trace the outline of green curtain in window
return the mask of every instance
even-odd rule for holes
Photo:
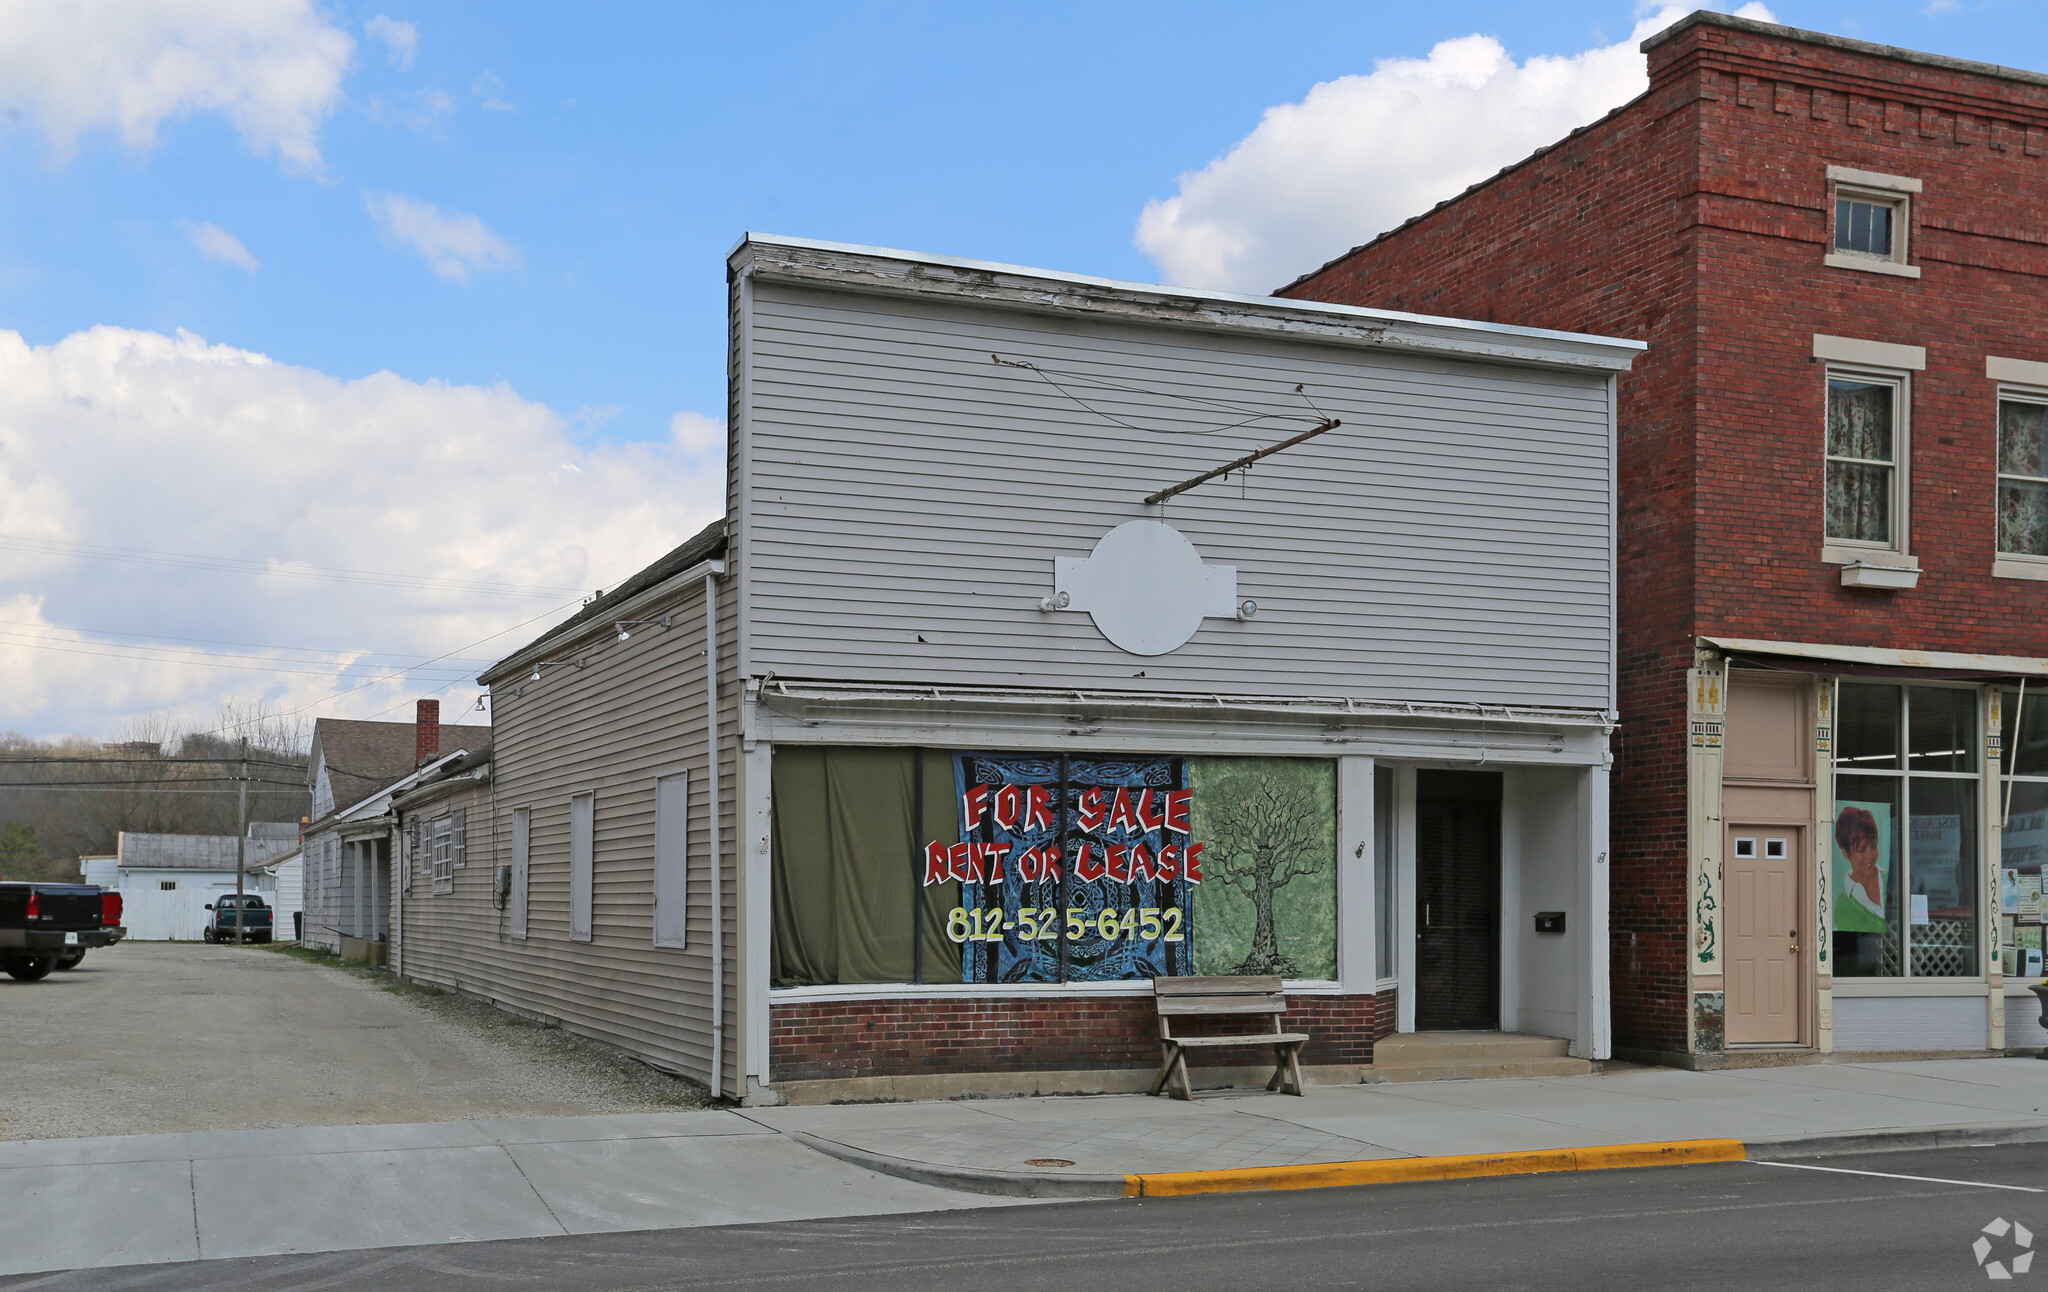
[[[777,748],[773,762],[771,983],[774,987],[913,982],[917,967],[911,932],[921,876],[919,865],[923,845],[930,840],[959,841],[951,757],[941,751],[922,751],[924,820],[915,822],[920,751],[894,748]],[[945,936],[947,913],[961,902],[957,882],[923,888],[923,981],[959,982],[960,948]]]

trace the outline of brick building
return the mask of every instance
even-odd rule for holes
[[[2048,851],[2048,616],[2048,329],[2048,77],[1708,13],[1696,13],[1646,41],[1649,90],[1601,120],[1282,289],[1285,296],[1631,337],[1651,348],[1620,384],[1620,700],[1610,922],[1616,1052],[1708,1067],[1855,1051],[1977,1052],[2043,1044],[2019,976],[2040,977],[2041,860]]]

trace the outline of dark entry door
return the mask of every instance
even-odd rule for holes
[[[1415,1024],[1418,1030],[1489,1030],[1499,1027],[1499,904],[1502,777],[1497,773],[1428,771],[1417,772],[1416,913],[1417,943]]]

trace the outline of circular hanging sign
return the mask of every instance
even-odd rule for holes
[[[1046,609],[1086,611],[1105,638],[1124,651],[1143,657],[1170,653],[1192,639],[1205,617],[1238,616],[1235,567],[1206,565],[1194,545],[1175,528],[1157,520],[1135,520],[1120,525],[1101,538],[1088,558],[1056,557],[1054,595],[1040,604]]]

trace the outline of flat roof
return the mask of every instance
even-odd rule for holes
[[[1710,25],[1897,61],[1992,78],[2016,81],[2039,86],[2048,85],[2048,74],[1897,47],[1699,9],[1644,40],[1639,47],[1645,53],[1698,25]]]
[[[737,241],[727,256],[729,263],[750,245],[781,247],[949,268],[982,274],[1000,274],[1123,293],[1356,320],[1368,324],[1413,324],[1441,330],[1535,342],[1563,342],[1636,353],[1647,350],[1648,342],[1608,336],[1571,332],[1266,295],[1250,295],[1119,280],[1011,264],[796,237],[748,232]]]

